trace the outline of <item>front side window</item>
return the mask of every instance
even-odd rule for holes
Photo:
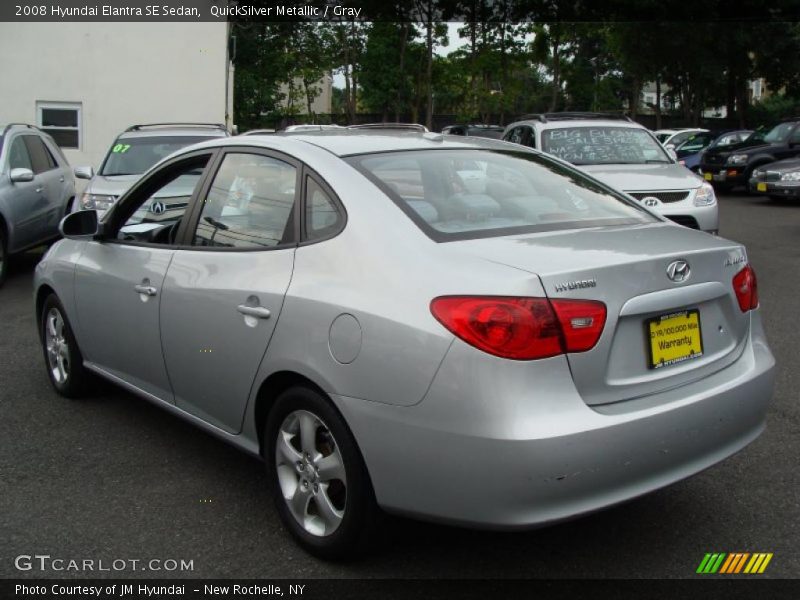
[[[34,173],[38,174],[47,171],[56,167],[56,162],[43,142],[39,137],[29,135],[24,137],[25,143],[28,149]]]
[[[787,140],[794,127],[795,123],[782,123],[772,128],[772,129],[765,134],[756,131],[751,137],[759,136],[764,141],[770,143],[781,143]]]
[[[380,187],[434,240],[441,241],[507,235],[561,229],[656,222],[656,218],[576,171],[547,157],[531,153],[481,150],[441,150],[436,151],[412,151],[356,156],[349,159],[352,164]]]
[[[23,136],[19,136],[14,139],[9,149],[9,169],[14,169],[21,168],[28,169],[32,171],[33,167],[29,153]]]
[[[271,157],[256,154],[238,153],[228,153],[224,158],[212,182],[205,200],[194,237],[193,245],[204,246],[253,249],[272,247],[293,241],[293,210],[295,197],[297,169],[292,165]]]
[[[189,145],[210,139],[203,136],[131,136],[117,139],[110,149],[101,167],[100,174],[106,176],[137,175],[142,174],[159,161],[176,151]]]
[[[125,212],[121,226],[116,235],[116,239],[121,240],[157,244],[171,244],[175,242],[178,228],[186,213],[190,201],[199,183],[208,160],[208,155],[191,159],[175,167],[170,168],[164,175],[156,174],[156,181],[152,186],[145,183],[138,196],[131,199],[131,203],[125,202],[125,206],[118,207]]]
[[[646,130],[631,127],[595,126],[567,127],[542,131],[542,150],[576,165],[670,163],[671,161],[664,149]]]

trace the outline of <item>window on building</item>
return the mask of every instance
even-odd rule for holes
[[[37,124],[42,130],[51,135],[58,145],[62,148],[81,149],[81,103],[51,102],[37,102]]]

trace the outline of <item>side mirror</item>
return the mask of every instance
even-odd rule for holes
[[[677,160],[677,154],[674,148],[675,147],[668,146],[666,150],[668,155],[674,160]]]
[[[94,174],[93,167],[89,166],[80,166],[74,168],[74,173],[76,178],[81,179],[89,180],[93,178]]]
[[[10,179],[12,183],[30,182],[34,180],[34,175],[31,169],[23,168],[15,168],[10,171]]]
[[[99,232],[97,213],[95,210],[82,210],[68,214],[62,219],[59,225],[59,230],[63,237],[75,240],[88,240],[93,239]]]

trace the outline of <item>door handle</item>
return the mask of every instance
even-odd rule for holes
[[[242,304],[237,307],[237,311],[245,315],[262,319],[267,319],[271,317],[271,312],[267,308],[259,306],[250,306]]]
[[[60,182],[64,182],[65,180],[64,176],[61,176],[59,180]]]
[[[35,191],[37,193],[38,193],[42,192],[43,188],[43,187],[39,186],[41,187],[36,188]]]
[[[157,293],[157,289],[154,287],[146,285],[137,285],[133,287],[137,293],[142,294],[148,296],[155,296]]]

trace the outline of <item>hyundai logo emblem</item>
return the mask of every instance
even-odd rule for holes
[[[667,275],[670,280],[676,283],[683,282],[689,278],[691,271],[688,262],[684,260],[676,260],[669,264],[667,268]]]
[[[659,199],[653,196],[649,196],[642,199],[642,204],[643,204],[648,207],[653,207],[657,206],[659,203]]]
[[[150,208],[150,212],[157,215],[160,215],[164,213],[166,209],[166,207],[164,203],[156,201],[151,204]]]

